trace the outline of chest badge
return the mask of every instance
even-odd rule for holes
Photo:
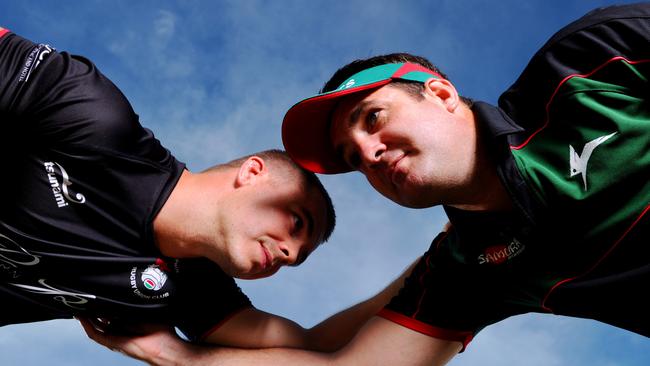
[[[578,154],[571,144],[569,146],[569,150],[570,173],[570,177],[574,177],[576,175],[580,175],[582,176],[585,192],[587,189],[587,164],[594,150],[600,145],[616,134],[616,132],[607,135],[599,137],[585,144],[581,154]]]

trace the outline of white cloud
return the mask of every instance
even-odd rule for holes
[[[157,40],[161,43],[166,44],[174,34],[176,23],[176,16],[172,12],[164,10],[159,10],[156,18],[154,21],[154,34]]]
[[[77,365],[109,366],[120,365],[141,365],[142,363],[129,359],[122,355],[112,352],[105,348],[96,344],[86,337],[79,323],[75,320],[59,320],[38,323],[14,325],[0,328],[0,347],[2,354],[0,363],[4,366]]]

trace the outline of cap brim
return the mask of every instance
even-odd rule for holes
[[[342,97],[355,93],[380,87],[389,83],[390,79],[351,88],[317,95],[295,104],[285,115],[282,126],[282,138],[285,149],[290,157],[302,167],[315,173],[328,174],[337,174],[352,171],[349,165],[338,156],[331,143],[330,124],[332,113]]]

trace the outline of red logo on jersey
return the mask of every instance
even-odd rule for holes
[[[508,260],[513,258],[521,253],[525,249],[524,245],[519,242],[516,238],[514,238],[509,245],[498,245],[486,248],[484,254],[478,255],[478,260],[479,264],[483,264],[487,263],[496,265],[501,264]]]

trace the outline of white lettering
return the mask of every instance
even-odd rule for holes
[[[514,237],[509,245],[499,248],[499,246],[487,248],[484,254],[480,254],[477,259],[479,264],[491,263],[495,263],[497,264],[513,258],[518,255],[523,251],[525,247]]]
[[[72,184],[67,173],[63,167],[57,163],[49,162],[44,162],[44,166],[47,173],[47,177],[51,187],[56,203],[58,208],[68,206],[68,201],[75,203],[85,203],[85,196],[79,193],[75,194],[73,198],[67,188]],[[62,183],[58,181],[54,167],[55,165],[58,167],[62,177]]]
[[[131,271],[130,276],[130,280],[131,288],[136,289],[137,292],[136,275],[136,273],[137,267],[134,267]]]

